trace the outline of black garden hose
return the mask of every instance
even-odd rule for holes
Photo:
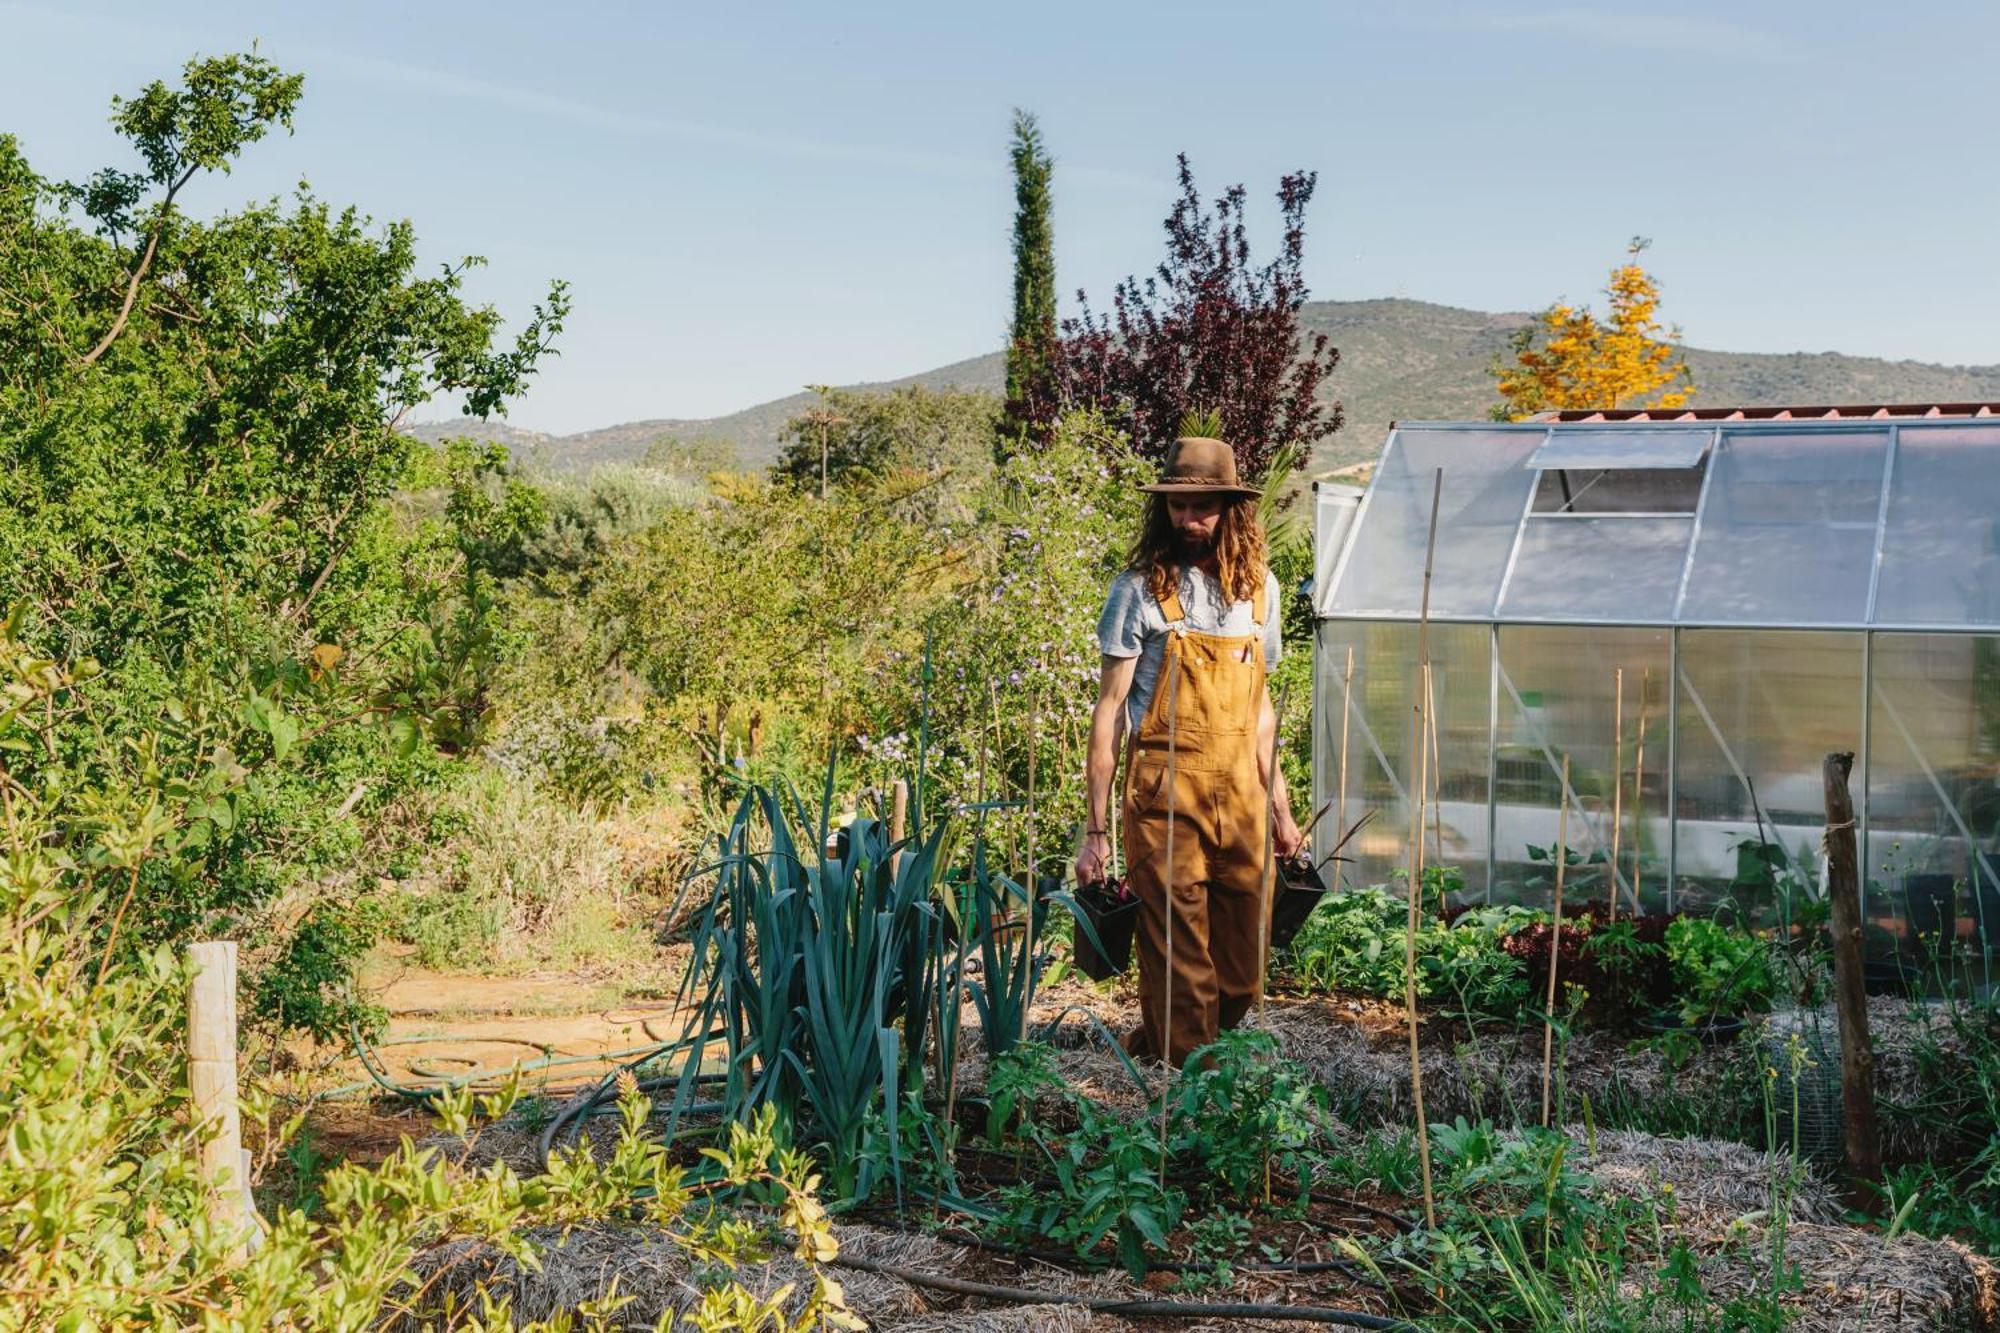
[[[1405,1321],[1353,1310],[1330,1307],[1258,1303],[1218,1303],[1144,1299],[1092,1298],[1079,1294],[990,1284],[930,1274],[842,1254],[831,1261],[834,1265],[889,1277],[917,1286],[990,1300],[1015,1304],[1078,1304],[1095,1312],[1134,1316],[1309,1321],[1397,1333],[1419,1333],[1418,1326]]]

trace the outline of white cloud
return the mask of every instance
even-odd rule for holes
[[[739,148],[749,152],[826,161],[860,162],[905,171],[976,179],[1002,173],[1008,168],[1000,154],[985,158],[875,145],[864,145],[765,132],[612,107],[493,80],[378,58],[354,56],[322,50],[317,58],[325,64],[410,89],[486,103],[628,136],[673,139]],[[1061,171],[1066,180],[1125,189],[1163,187],[1167,178],[1065,164]]]

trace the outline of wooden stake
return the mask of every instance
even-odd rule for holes
[[[1621,851],[1623,775],[1622,760],[1622,725],[1623,673],[1622,666],[1615,669],[1614,742],[1614,782],[1611,848],[1611,871],[1608,887],[1608,920],[1615,921],[1617,917],[1619,872]]]
[[[1413,1095],[1426,1224],[1430,1228],[1437,1226],[1423,1087],[1415,979],[1415,946],[1422,896],[1424,773],[1424,697],[1418,694],[1414,733],[1416,768],[1410,790],[1412,813],[1407,911],[1405,995]],[[1419,625],[1419,663],[1425,679],[1430,667],[1428,631],[1429,607],[1443,469],[1434,472],[1434,486],[1427,540]]]
[[[237,1078],[237,945],[232,940],[189,944],[186,955],[194,972],[189,991],[187,1036],[190,1090],[196,1124],[202,1132],[201,1170],[208,1195],[208,1215],[216,1229],[236,1237],[230,1251],[239,1260],[247,1252],[248,1226]]]
[[[1555,859],[1556,871],[1547,993],[1545,1007],[1544,1062],[1542,1084],[1541,1125],[1547,1128],[1550,1123],[1552,1100],[1552,1074],[1555,998],[1557,993],[1560,937],[1567,850],[1568,793],[1570,786],[1570,756],[1564,754],[1562,770],[1562,791]]]
[[[1882,1167],[1874,1095],[1875,1069],[1864,986],[1859,874],[1854,812],[1848,786],[1854,754],[1845,752],[1825,756],[1823,778],[1835,988],[1841,1051],[1846,1163],[1850,1177],[1849,1204],[1870,1214],[1879,1210],[1881,1181]]]

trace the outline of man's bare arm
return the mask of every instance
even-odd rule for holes
[[[1076,865],[1079,884],[1102,880],[1110,871],[1109,817],[1118,750],[1123,737],[1125,704],[1134,678],[1138,657],[1101,657],[1099,697],[1093,711],[1086,761],[1086,786],[1088,821]]]

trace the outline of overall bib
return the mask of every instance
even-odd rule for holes
[[[1267,902],[1264,851],[1269,792],[1259,770],[1256,730],[1267,677],[1262,625],[1268,608],[1261,585],[1253,602],[1254,631],[1246,637],[1189,632],[1177,589],[1159,601],[1168,626],[1160,675],[1131,743],[1123,811],[1128,881],[1140,903],[1136,932],[1142,1023],[1125,1041],[1134,1056],[1169,1059],[1177,1068],[1191,1052],[1240,1022],[1260,992],[1264,975],[1259,918]],[[1172,753],[1172,865],[1168,864],[1170,742]],[[1172,912],[1171,960],[1168,947],[1168,912]]]

